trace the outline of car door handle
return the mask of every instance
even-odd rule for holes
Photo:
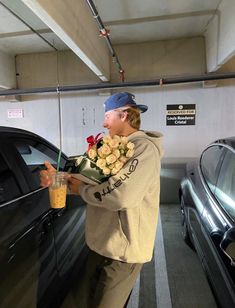
[[[43,240],[48,233],[50,228],[51,228],[51,222],[49,218],[48,220],[47,220],[43,222],[42,223],[39,228],[38,231],[39,238],[39,242],[43,241]]]
[[[15,258],[15,254],[13,254],[8,258],[7,263],[9,263]]]
[[[53,212],[51,213],[53,218],[59,217],[63,215],[65,213],[66,209],[66,207],[65,207],[61,209],[53,209]]]

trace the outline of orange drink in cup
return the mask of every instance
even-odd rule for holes
[[[52,176],[52,182],[50,186],[49,187],[49,193],[51,208],[56,208],[56,209],[65,207],[66,203],[67,183],[67,173],[65,172],[57,172],[53,175]]]

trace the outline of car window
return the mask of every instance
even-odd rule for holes
[[[201,167],[202,173],[211,191],[214,192],[215,186],[217,181],[219,168],[221,163],[222,154],[224,153],[224,150],[222,146],[215,145],[208,148],[204,151],[201,157]]]
[[[27,165],[30,166],[40,165],[44,164],[45,160],[49,161],[52,164],[56,164],[56,161],[47,155],[43,153],[29,145],[28,147],[28,151],[20,151],[20,149],[18,148],[22,157]]]
[[[22,141],[17,140],[15,143],[15,146],[25,162],[30,172],[33,176],[36,182],[38,187],[40,186],[39,172],[44,168],[44,163],[46,160],[48,161],[56,168],[57,163],[58,153],[45,144],[40,143],[33,140],[20,140]],[[64,169],[63,168],[65,164],[65,160],[62,158],[61,160],[60,169]]]
[[[221,205],[231,218],[235,221],[235,153],[229,150],[227,150],[227,152],[223,162],[219,176],[218,181],[215,192],[215,195]]]
[[[13,172],[8,166],[0,152],[0,204],[2,204],[15,198],[19,197],[22,193],[16,178]]]

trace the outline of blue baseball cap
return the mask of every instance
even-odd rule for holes
[[[112,95],[104,102],[105,112],[127,106],[128,107],[134,107],[138,109],[143,113],[143,112],[147,111],[148,107],[149,106],[136,104],[134,95],[128,92],[120,92]]]

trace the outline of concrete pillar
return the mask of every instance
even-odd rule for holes
[[[223,0],[220,4],[218,8],[218,12],[211,21],[207,29],[206,34],[206,41],[207,63],[207,71],[209,72],[217,70],[222,65],[230,59],[235,55],[235,25],[234,20],[235,4],[235,0]]]
[[[0,73],[0,87],[3,88],[9,89],[10,88],[14,88],[16,87],[15,68],[15,60],[14,56],[6,54],[0,51],[0,68],[1,66]]]

